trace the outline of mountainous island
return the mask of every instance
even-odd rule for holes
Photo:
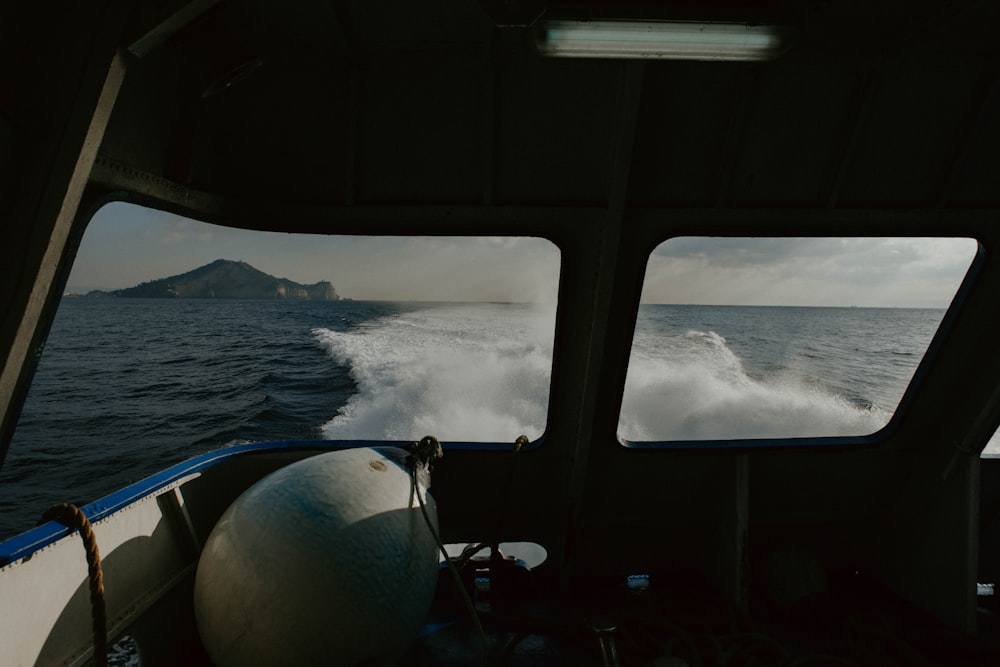
[[[106,292],[92,292],[87,296],[109,296],[139,298],[206,298],[229,299],[286,299],[336,301],[341,299],[331,282],[323,281],[310,285],[303,285],[284,278],[277,278],[263,272],[244,262],[219,259],[209,264],[183,274],[143,283],[134,287]]]

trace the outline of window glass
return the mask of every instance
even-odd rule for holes
[[[116,203],[101,208],[87,228],[0,476],[0,539],[34,524],[41,512],[55,502],[88,502],[183,459],[225,445],[252,441],[330,439],[412,441],[431,433],[444,442],[513,442],[521,433],[536,440],[545,429],[559,266],[559,250],[549,241],[536,238],[359,237],[276,234],[213,226],[130,204]]]
[[[981,454],[983,457],[1000,458],[1000,429],[998,429],[988,442]]]
[[[649,257],[617,432],[624,442],[714,440],[868,435],[887,425],[976,253],[978,244],[972,239],[912,238],[758,238],[681,237],[662,242]]]

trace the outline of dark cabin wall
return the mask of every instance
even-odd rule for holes
[[[6,11],[0,43],[4,85],[0,89],[0,142],[4,147],[0,162],[4,190],[0,199],[0,254],[0,282],[4,287],[0,297],[3,319],[0,325],[0,343],[8,352],[0,382],[0,402],[3,412],[0,434],[0,457],[6,451],[38,352],[57,304],[81,230],[71,225],[123,74],[123,65],[115,56],[124,15],[124,2],[83,3],[61,2],[57,4],[22,3]]]

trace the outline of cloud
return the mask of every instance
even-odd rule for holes
[[[188,271],[219,258],[243,260],[268,273],[307,284],[329,279],[341,294],[358,299],[417,300],[555,301],[561,260],[559,250],[548,240],[522,237],[379,237],[296,235],[254,231],[209,225],[171,214],[117,202],[101,209],[87,229],[68,286],[119,288]],[[834,305],[941,307],[948,305],[977,248],[970,239],[872,238],[764,238],[680,237],[663,242],[650,255],[643,291],[644,302],[755,305]]]
[[[172,217],[162,222],[163,230],[150,230],[150,234],[158,234],[159,242],[165,245],[181,245],[189,243],[210,243],[214,238],[213,228],[205,224],[181,218]]]
[[[685,259],[701,258],[714,266],[738,266],[772,264],[777,260],[791,255],[802,256],[809,251],[809,240],[801,239],[775,238],[686,237],[677,237],[661,244],[653,251],[652,256]]]
[[[668,240],[653,251],[648,264],[643,294],[644,302],[755,305],[788,305],[944,307],[950,302],[976,251],[976,243],[969,239],[891,238],[745,238],[687,237]]]
[[[560,258],[558,249],[546,239],[514,237],[382,237],[299,235],[247,230],[204,224],[167,213],[123,203],[113,203],[100,210],[87,229],[69,280],[69,291],[128,287],[146,281],[183,273],[220,258],[246,261],[266,273],[304,283],[331,280],[339,293],[354,299],[528,301],[554,302],[557,291]]]
[[[422,237],[362,239],[342,239],[354,252],[338,252],[342,284],[362,298],[416,300],[553,301],[556,295],[559,271],[559,250],[547,240],[528,238],[506,238]]]

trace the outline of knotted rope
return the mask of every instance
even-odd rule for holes
[[[103,580],[99,553],[93,528],[84,513],[75,505],[63,503],[52,507],[43,514],[41,522],[57,521],[73,529],[77,529],[83,541],[88,567],[95,667],[106,667],[108,650],[106,624],[106,613]]]

